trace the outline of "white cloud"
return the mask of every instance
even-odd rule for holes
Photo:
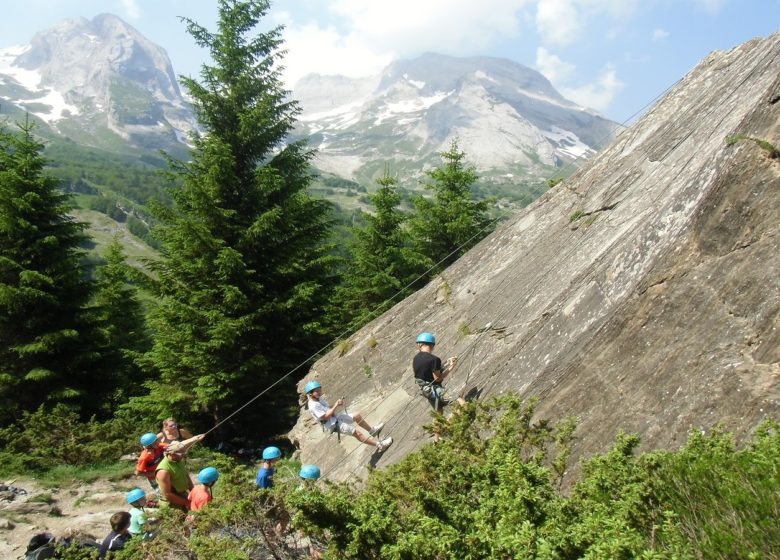
[[[572,88],[561,88],[561,93],[567,98],[582,106],[601,111],[605,111],[611,104],[617,94],[624,88],[625,84],[617,78],[617,73],[615,69],[612,65],[608,65],[602,72],[595,82],[580,87]]]
[[[535,0],[537,5],[536,20],[537,30],[544,43],[560,46],[567,46],[576,42],[596,18],[606,18],[623,22],[635,15],[639,6],[639,0]],[[603,31],[606,35],[615,34],[613,30],[604,27]],[[604,26],[603,20],[598,24]]]
[[[518,11],[529,4],[531,0],[482,0],[478,2],[471,0],[371,0],[332,0],[330,11],[342,18],[352,33],[358,36],[371,39],[376,48],[383,49],[394,48],[398,50],[435,50],[442,45],[451,48],[456,45],[464,52],[474,52],[499,39],[514,36],[519,30]]]
[[[581,29],[581,19],[574,1],[569,0],[538,0],[536,22],[537,28],[544,42],[561,46],[569,45],[577,39]]]
[[[520,33],[523,8],[531,5],[534,0],[419,0],[333,0],[328,9],[336,16],[332,25],[296,22],[290,12],[278,13],[276,18],[285,24],[285,47],[288,51],[284,63],[287,68],[284,81],[289,85],[306,73],[339,74],[355,77],[377,73],[394,58],[413,56],[428,51],[457,56],[473,55],[485,51],[500,41],[510,39]]]
[[[652,40],[655,42],[660,42],[667,38],[671,34],[666,30],[659,28],[655,28],[652,35]]]
[[[288,27],[285,32],[285,47],[288,52],[284,59],[284,81],[290,87],[299,79],[310,72],[328,75],[342,75],[350,77],[360,77],[375,74],[396,58],[396,53],[388,51],[382,53],[375,51],[354,35],[341,36],[334,28],[321,28],[315,24],[310,24],[300,27]]]
[[[551,53],[543,47],[538,47],[536,54],[536,68],[549,80],[554,84],[565,82],[575,69],[574,65],[564,61],[556,55]]]
[[[142,15],[142,12],[136,0],[120,0],[126,15],[129,19],[136,20],[140,19]]]

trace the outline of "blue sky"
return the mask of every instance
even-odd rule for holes
[[[727,50],[754,37],[764,37],[780,29],[780,0],[277,0],[272,3],[266,25],[284,24],[288,54],[285,59],[287,84],[292,88],[296,79],[309,72],[355,76],[376,74],[392,59],[413,57],[427,51],[459,56],[495,56],[507,58],[542,72],[565,97],[623,123],[684,75],[713,50]],[[166,49],[178,74],[196,75],[206,56],[186,33],[177,16],[188,16],[208,28],[213,28],[217,7],[216,0],[27,0],[5,3],[0,24],[0,48],[29,42],[33,34],[69,17],[92,17],[106,11],[120,16],[154,42]]]

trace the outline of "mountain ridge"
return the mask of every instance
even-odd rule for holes
[[[353,180],[373,181],[381,171],[372,162],[377,155],[403,169],[414,171],[410,162],[418,162],[416,178],[422,177],[422,169],[435,167],[438,156],[455,137],[484,180],[503,182],[515,180],[544,180],[567,163],[590,156],[610,142],[621,126],[564,99],[541,74],[516,62],[492,57],[470,57],[458,58],[428,52],[414,59],[395,61],[377,76],[352,80],[343,76],[308,75],[296,84],[295,94],[302,106],[300,134],[309,136],[317,150],[317,167]],[[366,143],[377,140],[380,148],[372,150]]]
[[[429,52],[414,59],[394,61],[377,76],[359,79],[310,75],[298,82],[292,93],[303,109],[291,140],[307,138],[317,153],[312,163],[320,170],[372,188],[388,163],[404,187],[417,191],[426,171],[440,164],[440,155],[456,137],[480,176],[481,184],[498,183],[508,192],[525,188],[521,183],[538,185],[569,163],[590,156],[609,142],[620,126],[564,99],[541,74],[518,63],[491,57],[455,58]],[[29,45],[0,49],[0,100],[20,111],[30,111],[52,135],[71,139],[78,144],[118,152],[142,153],[162,149],[179,158],[187,157],[188,133],[199,129],[192,111],[180,88],[168,54],[116,15],[102,14],[90,20],[83,18],[68,19],[34,35]]]

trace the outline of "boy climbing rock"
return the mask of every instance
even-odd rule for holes
[[[321,423],[326,431],[350,435],[367,445],[376,447],[377,451],[383,453],[393,442],[392,436],[381,440],[377,436],[385,424],[381,423],[373,427],[366,422],[360,413],[351,415],[346,413],[336,413],[336,409],[343,404],[343,399],[338,399],[332,407],[322,398],[322,387],[319,381],[314,380],[307,383],[304,388],[308,401],[308,408],[313,417]],[[369,433],[365,434],[356,428],[356,424]]]

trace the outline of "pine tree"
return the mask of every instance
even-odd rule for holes
[[[96,270],[97,290],[93,303],[96,317],[99,323],[105,359],[111,364],[110,375],[106,376],[107,390],[112,396],[107,403],[112,410],[129,397],[142,392],[145,375],[137,363],[143,352],[150,350],[151,342],[146,326],[143,308],[138,298],[138,291],[132,280],[139,274],[127,264],[123,248],[117,237],[114,237],[105,254],[106,264]]]
[[[93,286],[81,264],[85,225],[70,218],[67,214],[72,208],[69,195],[58,189],[58,181],[44,173],[43,145],[34,138],[32,125],[28,120],[19,125],[18,134],[0,128],[0,424],[18,419],[22,411],[35,409],[42,404],[69,403],[86,415],[101,408],[100,395],[89,393],[100,375],[94,329],[87,306]]]
[[[396,188],[396,181],[386,168],[384,175],[376,181],[380,187],[370,198],[374,212],[365,216],[365,225],[352,230],[354,238],[351,247],[352,258],[345,284],[342,290],[343,308],[352,322],[352,328],[358,328],[420,287],[414,282],[432,263],[411,246],[411,238],[404,226],[408,217],[399,209],[401,197]]]
[[[465,153],[459,149],[457,141],[453,140],[449,150],[440,154],[444,161],[444,165],[427,172],[428,177],[433,181],[425,184],[425,188],[433,192],[433,199],[418,197],[414,199],[415,215],[410,221],[410,228],[419,251],[444,268],[450,265],[489,233],[490,220],[486,213],[490,202],[486,200],[476,201],[472,199],[470,188],[478,177],[474,168],[464,165]]]
[[[160,416],[175,415],[188,419],[193,426],[219,420],[306,359],[323,341],[321,314],[332,288],[332,259],[324,242],[330,229],[329,204],[312,199],[305,191],[311,180],[309,162],[311,154],[301,142],[284,143],[300,110],[282,86],[276,62],[281,56],[281,27],[248,37],[268,11],[267,1],[220,0],[217,31],[213,33],[186,18],[187,29],[199,45],[208,49],[214,64],[202,66],[201,81],[183,77],[205,135],[195,137],[191,162],[170,162],[182,186],[173,192],[173,208],[156,210],[162,224],[155,233],[162,243],[162,260],[156,267],[158,304],[149,316],[156,342],[145,358],[160,373],[148,400]],[[259,437],[280,429],[280,422],[289,422],[296,400],[292,376],[242,413],[236,432]],[[253,414],[263,422],[248,422]]]

